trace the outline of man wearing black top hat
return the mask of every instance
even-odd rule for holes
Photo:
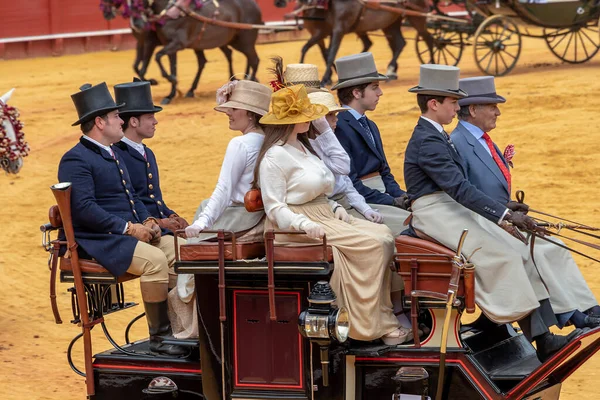
[[[187,351],[179,346],[163,345],[160,338],[170,334],[170,325],[167,312],[168,274],[169,265],[174,260],[168,260],[166,253],[174,254],[173,240],[162,237],[160,227],[136,195],[126,165],[111,146],[123,137],[122,122],[118,111],[126,104],[115,104],[105,83],[94,86],[85,84],[72,96],[79,118],[73,125],[80,125],[83,134],[78,143],[61,158],[58,171],[59,182],[72,182],[71,204],[73,224],[80,257],[94,259],[116,276],[128,273],[140,276],[140,284],[150,335],[150,351],[171,355],[183,355]]]
[[[160,227],[172,231],[185,228],[189,225],[186,220],[178,216],[176,212],[168,208],[162,196],[159,179],[159,173],[156,158],[152,150],[144,144],[143,140],[152,138],[155,133],[157,122],[154,114],[162,111],[161,107],[153,105],[151,93],[150,83],[134,80],[134,82],[115,85],[115,101],[126,103],[124,107],[119,110],[119,114],[124,121],[124,136],[122,140],[115,144],[121,153],[130,173],[135,191],[151,215],[156,218]]]

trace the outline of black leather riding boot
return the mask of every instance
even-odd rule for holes
[[[163,344],[162,339],[172,335],[170,324],[167,311],[168,309],[168,304],[167,299],[163,301],[154,303],[144,302],[144,306],[150,335],[150,350],[156,353],[177,356],[185,355],[190,352],[184,347],[180,346]]]

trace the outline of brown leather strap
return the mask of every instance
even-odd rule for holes
[[[226,314],[225,277],[225,238],[223,230],[219,230],[217,234],[218,243],[219,251],[218,264],[219,268],[218,279],[219,299],[219,303],[220,313],[219,318],[221,322],[226,322]]]
[[[268,294],[269,298],[270,320],[274,322],[277,318],[276,315],[274,274],[274,243],[275,235],[274,230],[270,229],[265,233],[266,249],[268,272]]]
[[[463,270],[464,288],[465,292],[464,295],[465,301],[465,305],[467,313],[474,313],[476,309],[475,308],[475,269],[465,267]]]
[[[359,178],[362,181],[379,176],[380,176],[380,173],[378,172],[372,172],[374,173],[370,173]]]
[[[57,304],[56,297],[56,279],[58,262],[60,247],[59,241],[54,241],[52,250],[51,251],[52,262],[51,263],[50,286],[50,299],[52,311],[55,319],[55,324],[62,324],[62,321]]]

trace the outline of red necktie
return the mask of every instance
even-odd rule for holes
[[[510,172],[500,157],[494,146],[493,142],[488,133],[484,133],[482,137],[485,141],[490,151],[493,158],[506,180],[508,185],[508,191],[511,192],[511,177]]]

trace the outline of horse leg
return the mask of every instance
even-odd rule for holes
[[[430,56],[430,63],[434,63],[434,57],[433,53],[434,47],[435,42],[433,37],[428,30],[426,24],[426,19],[422,17],[418,17],[410,16],[412,17],[407,17],[409,22],[421,36],[424,40],[429,50]]]
[[[158,45],[158,38],[155,33],[152,37],[148,36],[144,39],[142,48],[141,53],[141,67],[139,70],[138,74],[141,80],[150,82],[151,85],[156,85],[159,83],[154,79],[146,79],[145,76],[153,54],[155,49]]]
[[[368,51],[371,47],[373,43],[372,42],[368,36],[367,33],[357,33],[358,38],[360,39],[363,45],[363,49],[362,52],[368,52]]]
[[[183,49],[183,46],[176,42],[171,42],[168,44],[156,54],[155,58],[161,72],[162,76],[170,82],[172,86],[171,91],[168,96],[164,98],[161,102],[161,104],[169,104],[174,97],[177,91],[176,63],[177,63],[176,55],[177,51]],[[169,57],[171,69],[171,74],[168,74],[164,67],[161,58],[166,55],[170,56]]]
[[[332,68],[344,34],[342,30],[334,30],[331,38],[330,43],[327,60],[326,70],[321,82],[321,86],[323,87],[332,83],[331,76],[332,78]]]
[[[327,53],[326,55],[327,50],[323,40],[326,36],[322,30],[318,30],[313,34],[302,48],[301,52],[300,63],[304,63],[305,56],[309,49],[313,47],[316,44],[318,44],[322,54],[325,61],[327,60]]]
[[[194,98],[194,93],[197,88],[201,74],[205,65],[207,61],[203,50],[194,50],[195,54],[197,58],[198,68],[193,83],[191,87],[184,97],[189,98]],[[229,60],[231,56],[231,51],[229,49]]]
[[[392,50],[392,58],[388,66],[386,74],[389,78],[394,80],[398,78],[397,71],[398,66],[397,64],[397,60],[402,51],[406,44],[406,42],[403,36],[401,29],[402,22],[402,18],[399,18],[396,22],[389,26],[384,29],[383,30],[391,50]]]
[[[228,77],[229,79],[235,75],[234,73],[232,59],[232,50],[226,45],[219,48],[223,53],[228,62],[229,68],[229,75]],[[206,58],[205,61],[206,63]]]

